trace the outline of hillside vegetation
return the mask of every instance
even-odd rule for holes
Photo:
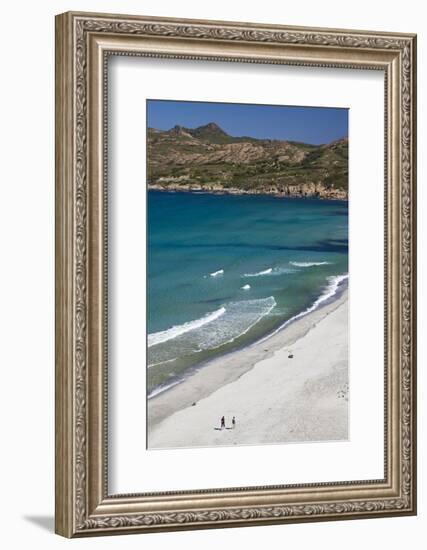
[[[313,145],[297,142],[230,136],[214,122],[194,129],[178,126],[166,131],[148,128],[148,159],[147,176],[149,188],[164,190],[201,190],[221,193],[247,193],[272,194],[282,196],[315,197],[348,199],[348,139],[344,138],[325,145]]]

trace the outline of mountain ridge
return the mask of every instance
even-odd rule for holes
[[[271,194],[279,196],[332,198],[346,200],[348,196],[348,139],[345,137],[326,144],[316,145],[288,140],[266,139],[243,136],[231,136],[215,122],[210,122],[192,129],[177,124],[169,130],[147,129],[147,180],[149,189],[184,191],[205,191],[218,193]]]

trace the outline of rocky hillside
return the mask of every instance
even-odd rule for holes
[[[148,184],[150,189],[173,190],[202,190],[216,192],[262,194],[273,194],[283,196],[299,196],[347,199],[348,193],[348,142],[346,138],[324,145],[317,146],[296,142],[230,136],[214,122],[194,129],[177,126],[164,132],[153,128],[148,128]]]

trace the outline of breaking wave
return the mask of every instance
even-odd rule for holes
[[[289,273],[293,273],[297,270],[295,270],[291,268],[276,267],[274,268],[269,268],[258,272],[252,273],[247,273],[241,276],[244,277],[250,277],[269,276],[280,275]]]
[[[232,302],[226,304],[218,310],[199,319],[176,326],[164,331],[148,335],[149,357],[149,366],[179,358],[206,350],[211,350],[232,342],[245,334],[264,317],[269,314],[276,304],[275,297],[271,296],[267,298]]]
[[[178,337],[188,332],[202,327],[207,324],[208,324],[222,316],[226,311],[224,307],[221,308],[198,319],[180,325],[174,326],[166,330],[154,333],[148,335],[148,347],[156,345]]]
[[[309,267],[325,265],[330,265],[330,262],[325,261],[319,262],[304,262],[290,261],[289,263],[294,266],[299,267]]]
[[[321,295],[313,302],[311,306],[297,314],[289,319],[274,331],[261,340],[262,341],[266,340],[281,330],[292,322],[300,318],[305,316],[318,308],[321,304],[334,296],[337,292],[341,284],[350,277],[346,274],[342,275],[331,276],[327,278],[328,283]]]

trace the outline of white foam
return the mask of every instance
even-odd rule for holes
[[[299,267],[309,267],[325,265],[330,265],[330,262],[326,261],[320,262],[300,262],[290,261],[289,263],[294,266]]]
[[[253,273],[244,274],[243,276],[246,277],[255,277],[272,274],[273,268],[269,268],[265,270],[259,272]]]
[[[220,330],[216,333],[211,335],[210,341],[203,343],[198,349],[212,349],[231,342],[244,335],[264,317],[269,314],[276,305],[275,297],[271,296],[264,299],[258,299],[239,302],[234,302],[227,305],[228,315],[218,323]],[[223,338],[226,334],[230,334],[228,339]]]
[[[220,275],[223,275],[224,274],[224,270],[222,269],[219,270],[212,273],[210,273],[211,278],[212,277],[216,277]]]
[[[285,274],[290,273],[294,273],[296,270],[289,268],[284,268],[277,267],[273,268],[270,268],[263,270],[259,272],[251,273],[247,273],[241,276],[244,277],[251,277],[268,276],[272,276]]]
[[[183,379],[179,379],[167,384],[163,384],[154,388],[148,395],[147,398],[150,399],[155,396],[175,386],[183,381]]]
[[[173,338],[172,342],[165,345],[158,345],[149,350],[149,364],[163,363],[173,358],[183,358],[198,352],[218,348],[225,344],[232,342],[246,333],[276,306],[275,298],[272,296],[262,299],[245,300],[228,303],[218,311],[208,315],[199,320],[186,323],[163,332],[168,334],[157,333],[155,344],[161,344]],[[155,345],[151,340],[151,346]]]
[[[322,303],[331,297],[336,294],[340,284],[345,280],[348,280],[349,276],[350,275],[347,274],[343,275],[332,276],[327,278],[328,281],[328,285],[325,290],[322,294],[313,304],[310,309],[311,311],[315,309]]]
[[[257,342],[262,342],[266,340],[275,334],[280,331],[292,322],[300,318],[305,316],[318,308],[321,304],[335,295],[340,285],[344,280],[348,280],[349,276],[348,274],[343,275],[331,276],[327,278],[328,284],[325,289],[323,293],[314,301],[312,305],[305,310],[297,314],[289,319],[273,332]]]
[[[221,308],[200,318],[193,321],[190,321],[180,325],[174,326],[166,330],[154,333],[148,335],[148,347],[162,343],[175,338],[183,334],[201,327],[217,319],[226,312],[226,308],[222,307]]]
[[[147,366],[148,368],[155,367],[157,366],[166,364],[174,361],[179,358],[175,357],[174,357],[168,360],[164,361],[162,361],[158,362],[149,364]]]
[[[248,290],[252,287],[248,284],[245,285],[240,288],[243,290]]]

